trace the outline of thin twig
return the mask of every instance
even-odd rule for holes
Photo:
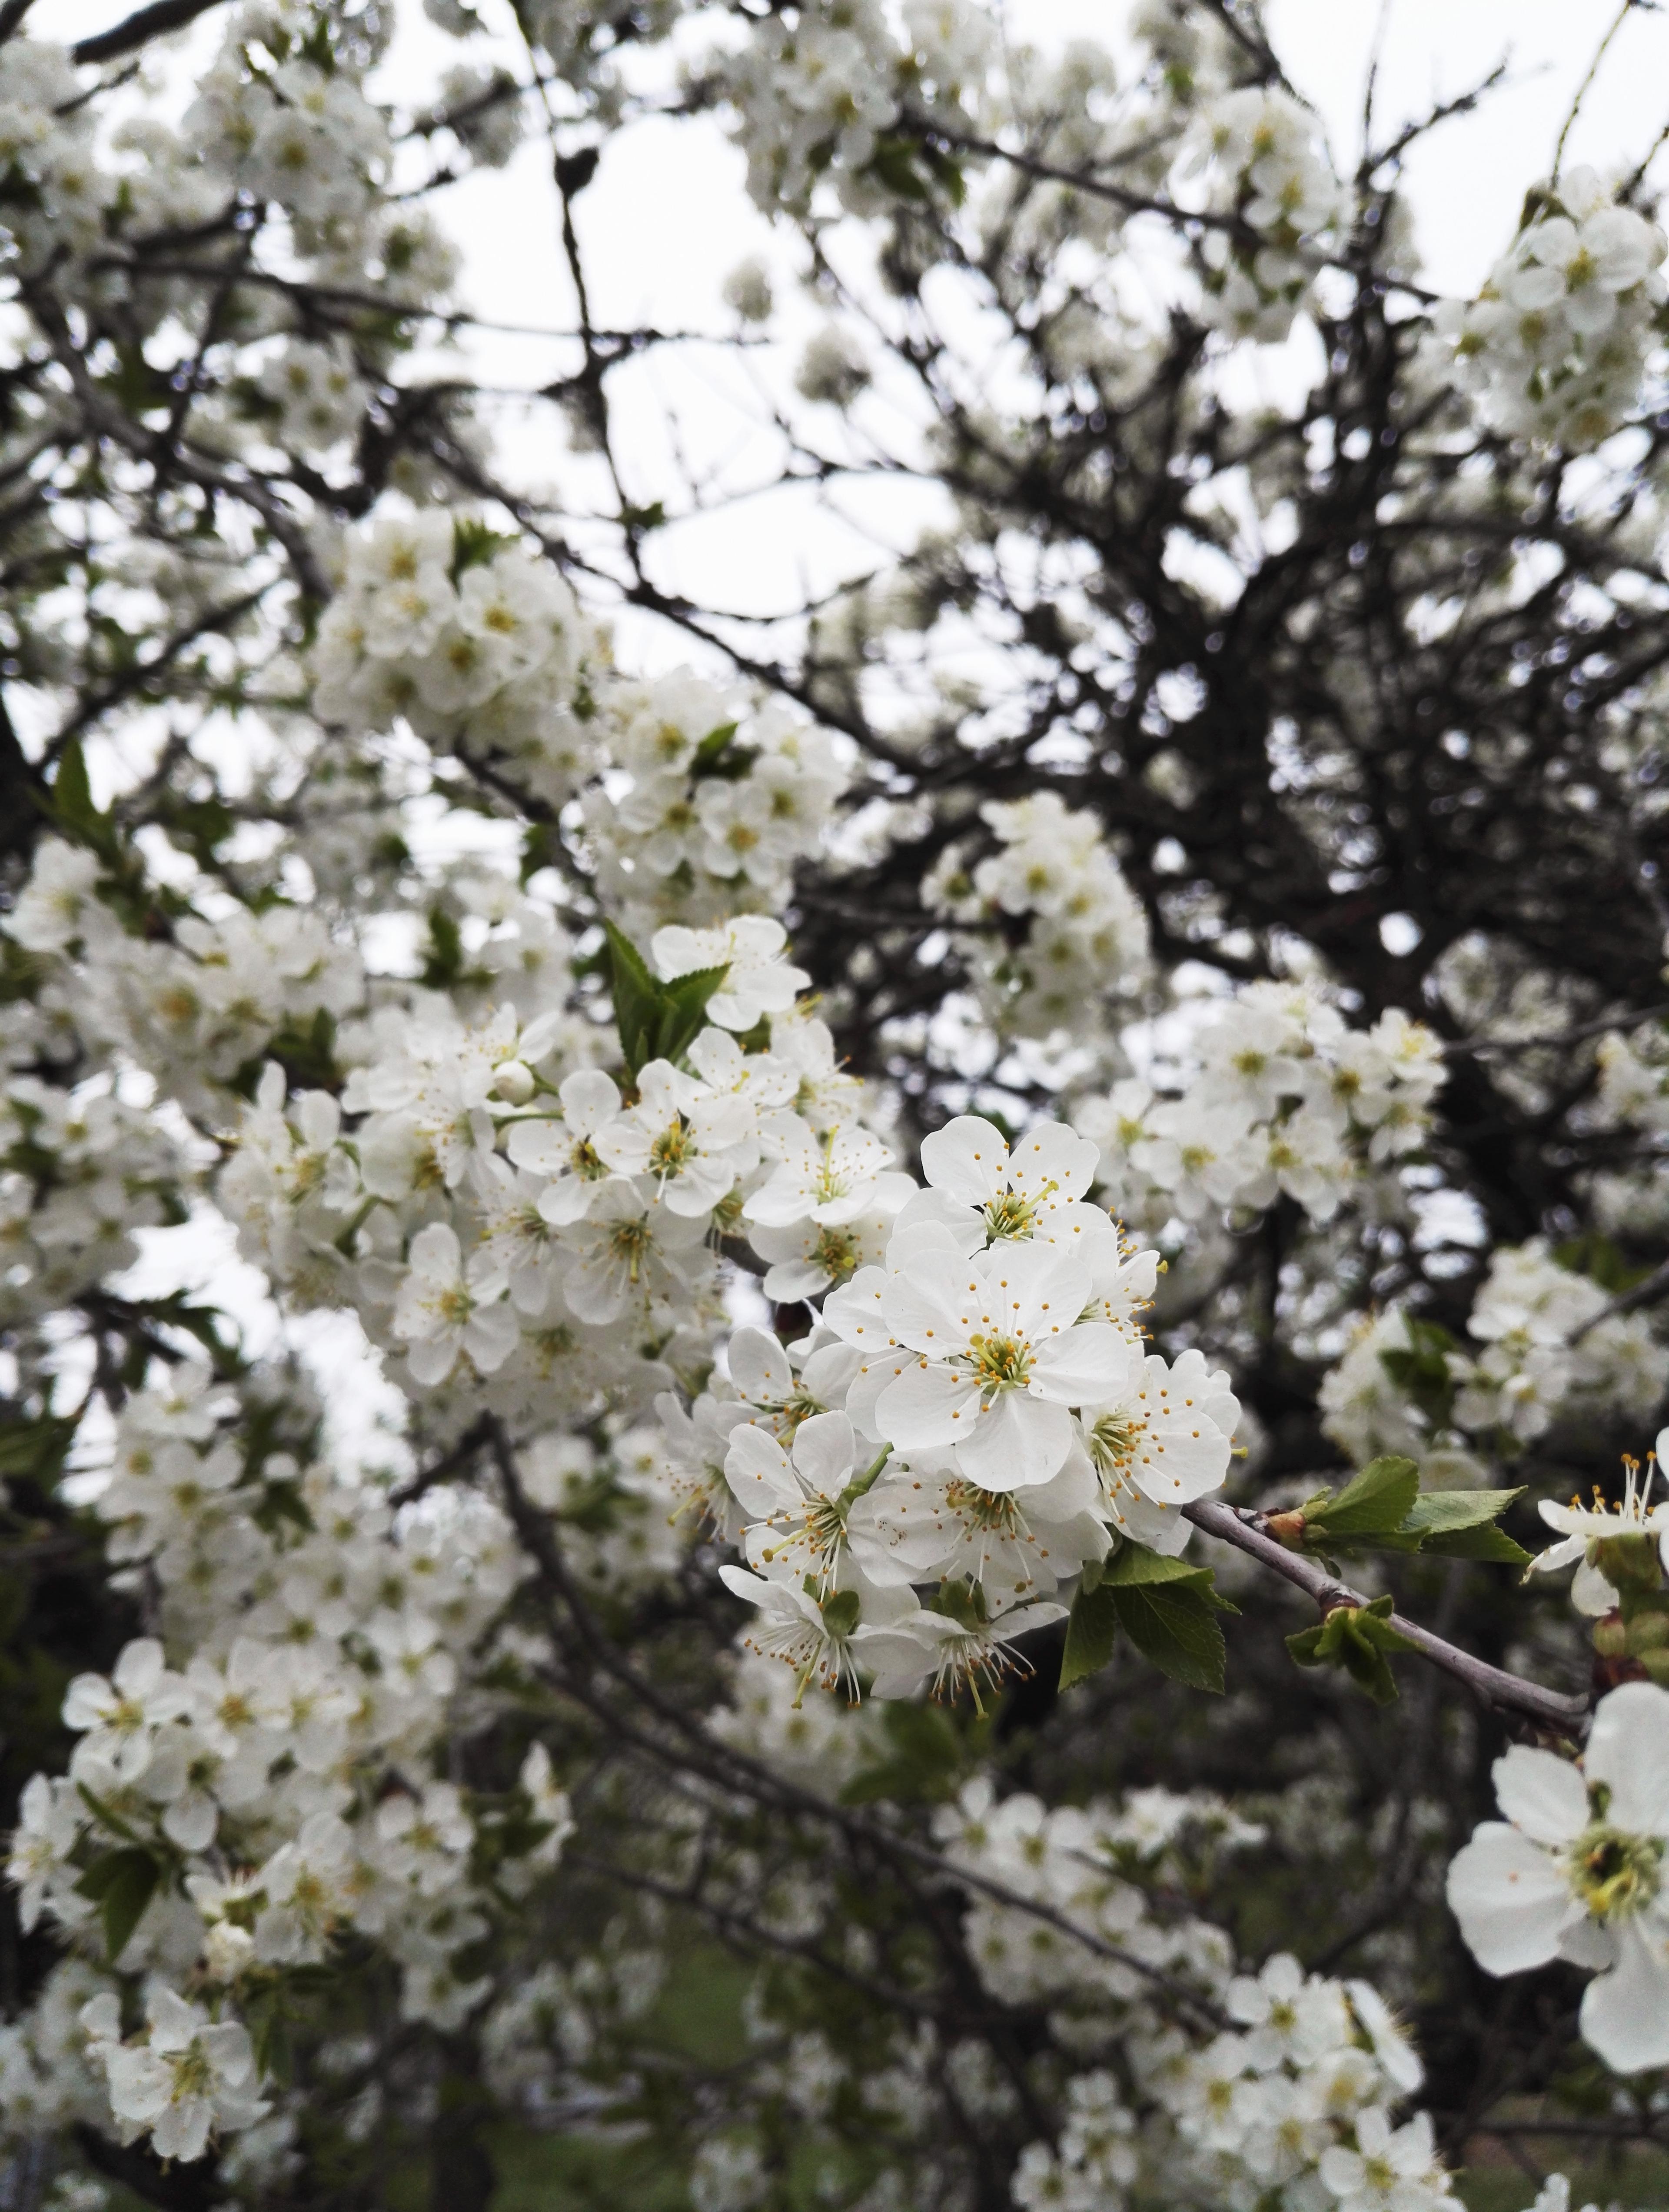
[[[1585,1729],[1589,1712],[1588,1699],[1562,1694],[1492,1666],[1394,1612],[1389,1624],[1412,1644],[1428,1661],[1460,1681],[1488,1705],[1519,1715],[1568,1736]],[[1286,1548],[1259,1526],[1259,1516],[1244,1515],[1218,1500],[1202,1499],[1183,1509],[1185,1516],[1207,1534],[1248,1554],[1304,1591],[1324,1613],[1341,1607],[1363,1607],[1369,1601],[1314,1561]]]
[[[1588,69],[1577,90],[1557,139],[1551,169],[1551,180],[1557,186],[1567,140],[1578,118],[1587,93],[1591,89],[1608,50],[1628,16],[1639,3],[1639,0],[1623,0],[1617,14],[1597,46]]]
[[[188,25],[222,0],[152,0],[152,4],[142,8],[107,30],[81,40],[70,51],[71,59],[79,64],[96,64],[122,57],[153,40]]]
[[[1612,1297],[1578,1328],[1569,1340],[1572,1346],[1579,1343],[1603,1322],[1616,1316],[1655,1303],[1669,1293],[1669,1261],[1666,1261],[1638,1284]]]
[[[1559,1050],[1613,1030],[1628,1031],[1669,1013],[1669,1001],[1659,1001],[1642,1008],[1618,1014],[1608,1014],[1561,1032],[1518,1038],[1497,1039],[1479,1034],[1445,1043],[1441,1049],[1443,1057],[1507,1055],[1538,1050]]]

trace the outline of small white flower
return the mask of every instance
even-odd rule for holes
[[[1493,1778],[1504,1821],[1483,1822],[1449,1868],[1447,1894],[1466,1942],[1488,1972],[1502,1976],[1561,1957],[1599,1972],[1583,1995],[1581,2033],[1607,2064],[1621,2073],[1669,2063],[1669,1895],[1664,1880],[1666,1848],[1669,1848],[1669,1691],[1634,1681],[1611,1692],[1599,1705],[1580,1767],[1548,1752],[1516,1745],[1495,1764]]]
[[[458,1235],[446,1223],[430,1223],[411,1240],[410,1272],[400,1286],[393,1319],[393,1332],[410,1345],[409,1361],[415,1380],[431,1387],[446,1380],[461,1353],[466,1354],[481,1374],[491,1373],[504,1363],[518,1340],[519,1327],[514,1309],[503,1302],[509,1279],[488,1253],[477,1252],[465,1270]]]

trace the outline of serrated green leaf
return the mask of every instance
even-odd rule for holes
[[[1521,1569],[1528,1565],[1532,1555],[1498,1527],[1488,1524],[1479,1527],[1438,1533],[1426,1537],[1419,1547],[1423,1554],[1500,1564]]]
[[[107,1957],[112,1964],[119,1958],[156,1889],[160,1877],[159,1865],[150,1851],[137,1846],[125,1846],[102,1853],[93,1861],[76,1884],[78,1890],[99,1906]]]
[[[1109,1592],[1121,1628],[1138,1650],[1169,1678],[1191,1687],[1221,1694],[1226,1684],[1226,1648],[1211,1592],[1187,1583],[1114,1586]]]
[[[472,518],[454,518],[453,545],[451,573],[455,584],[468,568],[489,563],[500,551],[514,547],[519,542],[515,536],[494,531],[489,526]]]
[[[713,769],[720,757],[732,744],[739,727],[739,722],[733,720],[716,726],[704,736],[696,747],[691,763],[691,775],[699,776]]]
[[[1109,1664],[1116,1646],[1120,1619],[1113,1592],[1103,1581],[1093,1589],[1082,1586],[1076,1595],[1069,1615],[1059,1686],[1063,1691]]]
[[[75,1421],[51,1416],[34,1420],[0,1426],[0,1474],[32,1475],[48,1486],[56,1480],[64,1455],[76,1431]]]
[[[1387,1655],[1417,1649],[1392,1625],[1393,1601],[1389,1594],[1364,1607],[1339,1606],[1331,1609],[1322,1622],[1286,1638],[1287,1648],[1296,1662],[1308,1667],[1332,1664],[1340,1667],[1376,1704],[1393,1701],[1399,1693]]]
[[[705,1024],[707,1006],[729,972],[728,965],[694,971],[665,984],[653,975],[635,946],[611,922],[604,923],[610,960],[616,1027],[624,1059],[634,1077],[652,1059],[678,1060]]]
[[[663,987],[663,1010],[655,1056],[677,1061],[706,1024],[706,1009],[710,1000],[721,987],[729,972],[729,965],[693,971]]]
[[[663,1011],[660,986],[631,942],[611,921],[604,923],[610,958],[613,1000],[617,1032],[626,1065],[634,1076],[648,1060],[657,1056],[657,1040]]]
[[[1211,1571],[1183,1558],[1164,1555],[1135,1542],[1126,1541],[1102,1564],[1101,1579],[1104,1584],[1126,1586],[1209,1580]]]
[[[1524,1492],[1523,1485],[1510,1490],[1433,1491],[1417,1497],[1401,1526],[1404,1531],[1427,1534],[1445,1534],[1481,1527],[1496,1520]]]
[[[67,827],[83,828],[99,818],[93,804],[83,749],[79,738],[72,738],[63,749],[52,787],[53,802],[60,821]]]
[[[1400,1530],[1418,1494],[1418,1473],[1415,1461],[1387,1455],[1372,1461],[1339,1494],[1320,1507],[1305,1509],[1306,1531],[1315,1526],[1326,1537],[1390,1534]]]

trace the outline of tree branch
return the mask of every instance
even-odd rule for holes
[[[124,56],[156,38],[188,25],[222,0],[152,0],[152,3],[137,10],[107,30],[84,39],[70,49],[71,59],[79,64],[99,64]]]
[[[1590,1701],[1551,1691],[1485,1662],[1394,1612],[1390,1623],[1431,1663],[1461,1682],[1484,1703],[1566,1735],[1582,1733],[1587,1723]],[[1339,1607],[1361,1607],[1369,1601],[1315,1562],[1286,1548],[1259,1526],[1259,1516],[1245,1515],[1217,1499],[1202,1499],[1183,1509],[1185,1516],[1204,1532],[1245,1553],[1306,1593],[1324,1614]]]

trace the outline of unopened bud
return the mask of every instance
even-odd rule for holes
[[[1632,1534],[1591,1541],[1587,1547],[1588,1564],[1598,1566],[1607,1580],[1617,1589],[1655,1590],[1662,1586],[1657,1544],[1649,1535]]]
[[[535,1088],[535,1079],[531,1070],[521,1060],[511,1060],[500,1064],[495,1071],[493,1087],[500,1098],[513,1105],[524,1105],[532,1097]]]
[[[1636,1616],[1627,1625],[1626,1646],[1631,1655],[1642,1657],[1648,1651],[1669,1645],[1669,1616],[1659,1612],[1646,1612]]]
[[[1669,1646],[1652,1649],[1639,1655],[1638,1662],[1647,1677],[1661,1686],[1669,1686]]]
[[[1596,1652],[1601,1658],[1616,1659],[1625,1656],[1628,1649],[1628,1632],[1619,1615],[1614,1612],[1596,1621],[1592,1631],[1592,1641]]]
[[[1305,1522],[1302,1512],[1294,1510],[1270,1515],[1264,1523],[1265,1531],[1285,1547],[1295,1551],[1303,1549]]]

